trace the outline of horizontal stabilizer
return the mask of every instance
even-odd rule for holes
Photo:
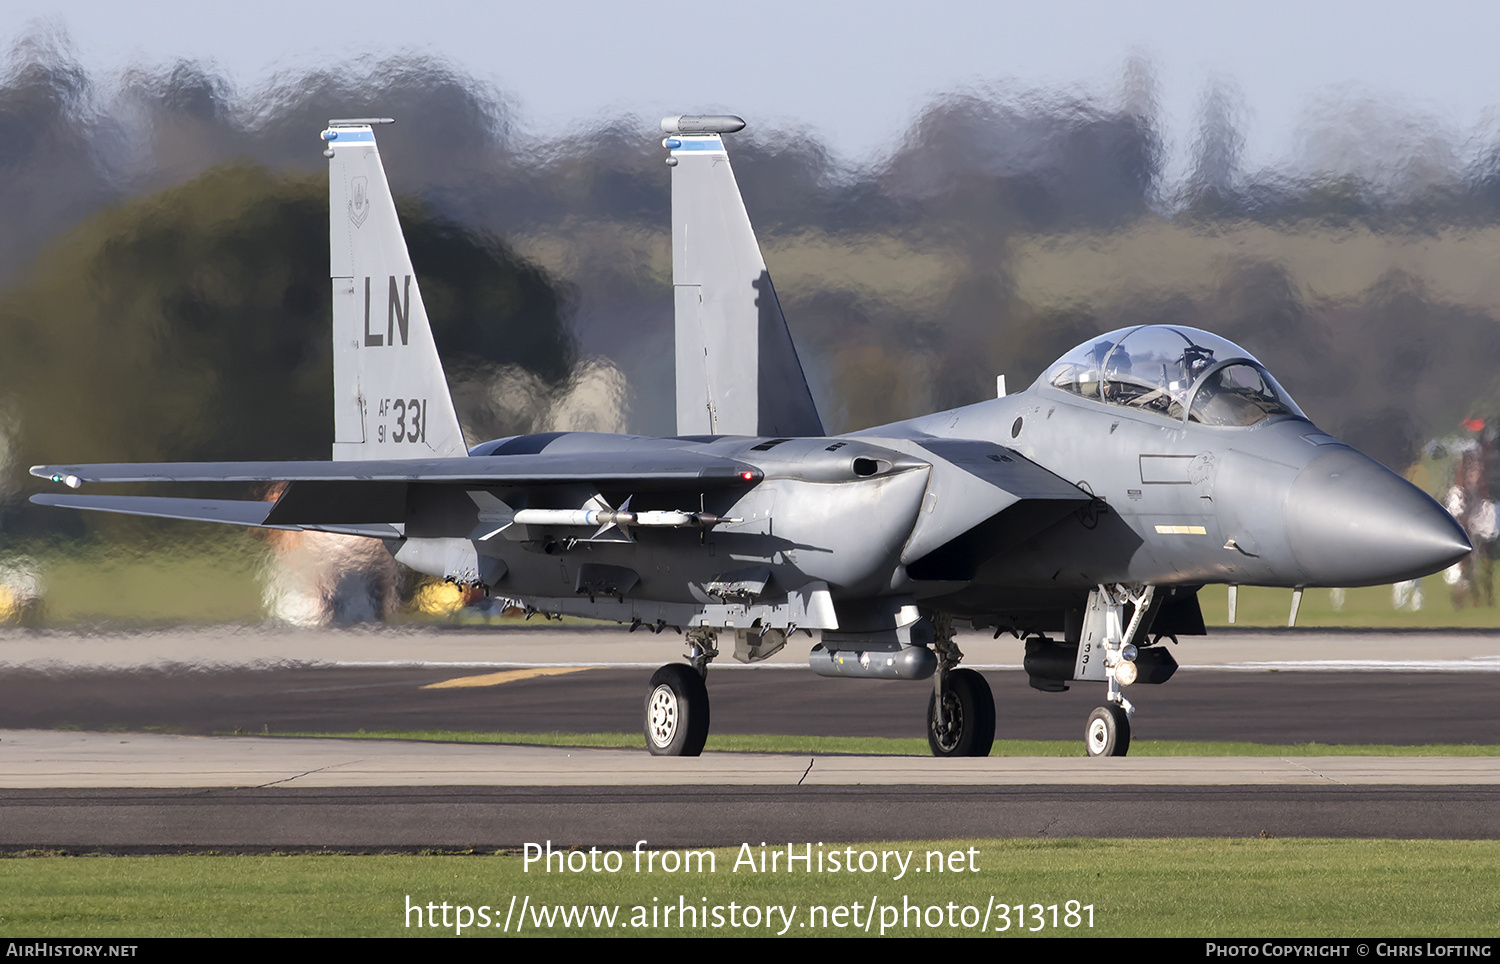
[[[31,497],[31,502],[42,505],[143,516],[292,530],[311,530],[388,539],[400,537],[401,533],[393,526],[379,523],[351,525],[327,524],[288,525],[267,523],[266,519],[275,503],[260,501],[184,499],[177,498],[105,496],[62,494],[39,494]]]
[[[710,486],[749,485],[760,480],[761,472],[750,464],[684,450],[657,450],[645,451],[626,450],[551,454],[547,453],[406,460],[119,463],[32,467],[31,475],[72,484],[87,482],[264,482],[287,481],[368,482],[412,482],[525,485],[617,482],[640,487],[676,485]]]

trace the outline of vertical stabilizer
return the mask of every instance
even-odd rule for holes
[[[676,390],[677,430],[680,435],[723,434],[794,437],[823,435],[823,429],[720,135],[744,128],[740,118],[681,116],[662,121],[672,172],[673,264],[676,329]]]
[[[332,280],[335,429],[332,457],[336,460],[463,456],[467,452],[375,141],[372,124],[389,123],[388,119],[333,120],[322,135],[330,162],[330,275]]]

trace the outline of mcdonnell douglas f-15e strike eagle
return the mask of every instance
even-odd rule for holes
[[[1209,331],[1157,324],[1104,333],[1062,356],[1028,390],[936,414],[832,437],[825,434],[731,168],[722,136],[745,127],[735,116],[679,116],[662,122],[671,173],[677,436],[664,438],[563,431],[465,445],[374,138],[379,119],[333,120],[322,134],[329,160],[335,411],[332,461],[62,465],[33,467],[32,473],[76,488],[84,482],[286,482],[276,502],[66,494],[34,495],[42,505],[380,538],[398,561],[420,572],[493,593],[532,610],[684,631],[691,654],[653,674],[644,700],[646,745],[654,755],[698,755],[709,733],[708,668],[724,640],[742,662],[765,659],[807,630],[811,669],[828,676],[932,681],[927,736],[936,756],[987,755],[996,726],[993,697],[983,676],[962,666],[954,627],[992,628],[1025,638],[1025,668],[1037,690],[1062,691],[1071,680],[1102,683],[1107,697],[1088,719],[1085,743],[1090,755],[1125,755],[1130,741],[1130,684],[1166,682],[1177,665],[1161,641],[1205,632],[1196,592],[1206,584],[1347,588],[1414,578],[1445,568],[1472,550],[1458,523],[1422,491],[1314,425],[1255,357]]]

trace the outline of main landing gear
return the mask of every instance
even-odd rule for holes
[[[719,653],[715,645],[716,637],[712,630],[696,628],[688,630],[687,637],[692,648],[687,657],[691,664],[677,663],[664,665],[654,673],[649,682],[645,702],[645,733],[647,748],[652,755],[669,756],[699,756],[705,746],[710,726],[710,703],[705,681],[708,665]]]
[[[951,622],[946,616],[939,615],[933,620],[936,633],[933,649],[938,657],[938,666],[934,674],[934,690],[929,700],[927,714],[929,747],[935,757],[988,756],[993,744],[996,720],[994,699],[988,683],[979,672],[966,668],[956,668],[963,655],[954,643]]]
[[[935,655],[937,666],[932,670],[933,690],[927,706],[927,733],[932,754],[939,757],[988,756],[993,745],[996,720],[994,699],[988,681],[977,671],[957,666],[964,656],[954,643],[951,620],[941,613],[932,617],[934,636],[930,653],[918,646],[929,664]],[[652,675],[644,701],[644,732],[649,753],[661,756],[698,756],[705,747],[710,725],[709,697],[705,683],[709,663],[719,655],[714,629],[694,626],[686,635],[691,648],[687,663],[665,664]]]
[[[995,725],[995,709],[992,692],[986,680],[975,670],[964,668],[949,672],[943,692],[941,713],[936,689],[928,701],[928,741],[933,755],[939,757],[988,756],[993,745]]]

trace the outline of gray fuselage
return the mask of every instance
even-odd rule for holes
[[[476,446],[475,453],[503,457],[509,450],[552,453],[688,449],[754,466],[762,477],[739,485],[603,491],[581,486],[488,490],[514,508],[575,508],[596,495],[615,506],[630,497],[633,509],[704,510],[727,520],[703,529],[635,530],[629,539],[566,527],[516,525],[474,545],[480,556],[504,562],[495,591],[542,610],[682,625],[706,604],[723,603],[725,581],[748,580],[752,587],[729,603],[776,601],[806,585],[824,586],[843,615],[907,599],[985,624],[1053,625],[1099,584],[1353,586],[1400,580],[1432,572],[1468,551],[1464,533],[1431,498],[1392,472],[1291,414],[1244,426],[1212,426],[1081,398],[1042,383],[1012,396],[837,437],[781,439],[734,437],[653,438],[576,433],[523,437]],[[423,570],[441,568],[439,544],[462,538],[478,524],[473,502],[456,504],[446,489],[446,507],[409,514],[405,542],[391,544],[400,560]],[[981,479],[957,461],[978,452],[999,475]]]

